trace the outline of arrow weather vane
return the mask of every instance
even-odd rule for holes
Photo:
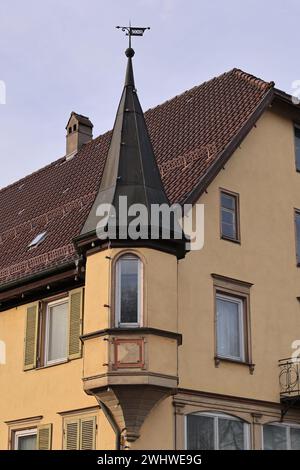
[[[129,38],[129,48],[131,48],[131,37],[134,36],[143,36],[145,30],[149,30],[151,28],[149,27],[132,27],[131,24],[128,26],[116,26],[117,29],[121,29],[124,32],[126,32],[126,36],[130,37]]]

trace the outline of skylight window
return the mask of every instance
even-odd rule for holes
[[[47,232],[46,231],[39,233],[30,243],[27,248],[33,248],[37,246],[45,239],[46,235]]]

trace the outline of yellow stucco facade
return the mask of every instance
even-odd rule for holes
[[[204,411],[219,412],[240,418],[250,425],[249,447],[260,449],[262,445],[261,429],[264,423],[280,421],[281,414],[278,360],[292,356],[292,342],[300,338],[299,269],[296,264],[294,210],[300,207],[300,175],[296,172],[293,125],[291,120],[270,110],[265,113],[198,201],[205,206],[205,242],[202,250],[189,252],[185,258],[178,261],[175,256],[152,248],[112,249],[91,252],[87,259],[84,293],[82,357],[49,367],[42,367],[24,371],[24,338],[27,304],[0,313],[0,339],[6,343],[6,365],[0,365],[0,449],[11,448],[12,431],[33,425],[52,424],[52,449],[62,449],[64,445],[64,420],[73,416],[94,415],[97,421],[95,448],[100,449],[116,449],[116,434],[112,424],[97,400],[106,389],[121,386],[150,388],[151,392],[157,388],[167,390],[148,412],[137,434],[127,445],[133,449],[179,449],[185,447],[185,414]],[[123,251],[137,254],[143,262],[142,332],[128,332],[120,338],[132,340],[143,348],[142,365],[138,368],[115,366],[119,334],[115,331],[114,312],[114,276],[116,259]],[[249,284],[248,331],[251,362],[244,364],[215,359],[215,309],[214,278],[211,274]],[[220,238],[220,188],[239,193],[241,241],[237,244]],[[291,407],[284,417],[284,421],[300,424],[300,412]]]

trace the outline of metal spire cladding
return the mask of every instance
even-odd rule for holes
[[[127,66],[124,86],[113,129],[111,141],[99,190],[92,208],[82,230],[81,235],[87,234],[95,231],[97,222],[96,210],[102,204],[110,204],[114,206],[117,214],[116,226],[120,226],[118,218],[120,196],[126,196],[128,208],[134,204],[143,204],[151,215],[151,204],[168,204],[168,200],[164,190],[144,117],[135,86],[132,62],[134,51],[130,46],[125,52],[127,59]]]

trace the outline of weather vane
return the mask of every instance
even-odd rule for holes
[[[132,27],[131,24],[128,26],[116,26],[117,29],[121,29],[124,32],[126,32],[126,36],[130,37],[129,38],[129,48],[131,48],[131,37],[134,36],[143,36],[145,30],[150,30],[150,27]]]

